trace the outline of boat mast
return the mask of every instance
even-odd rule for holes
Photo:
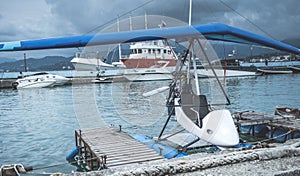
[[[130,27],[130,31],[134,30],[133,29],[132,24],[132,18],[131,14],[129,19]]]
[[[119,42],[118,47],[119,61],[121,60],[121,45]],[[119,15],[117,18],[117,32],[120,32],[120,28],[119,19]]]
[[[26,57],[26,53],[24,53],[24,71],[27,72],[27,66]]]
[[[147,16],[147,12],[145,12],[145,29],[148,29],[148,25]]]
[[[192,14],[192,0],[190,0],[189,9],[189,26],[191,26]]]

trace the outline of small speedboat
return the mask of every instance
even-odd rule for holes
[[[99,83],[112,83],[113,82],[113,78],[111,77],[97,77],[97,78],[91,81],[91,82],[96,84]]]
[[[42,73],[38,73],[31,75],[23,77],[21,77],[14,82],[12,84],[13,88],[17,89],[26,88],[35,88],[52,87],[62,85],[63,85],[70,80],[69,79],[62,76],[52,74],[43,72]]]
[[[300,110],[296,108],[282,107],[276,107],[275,110],[275,115],[278,115],[284,117],[295,119],[300,118]]]
[[[261,72],[263,74],[291,74],[294,72],[290,70],[280,70],[272,69],[274,70],[270,69],[259,69],[258,67],[257,72]]]

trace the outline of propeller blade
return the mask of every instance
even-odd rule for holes
[[[169,86],[165,86],[161,87],[157,89],[152,90],[148,92],[141,94],[145,97],[148,97],[154,95],[165,91],[169,89]]]

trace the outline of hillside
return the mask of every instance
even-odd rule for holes
[[[65,68],[74,69],[74,68],[70,61],[73,57],[53,56],[45,56],[47,57],[39,58],[30,58],[26,60],[27,64],[27,67],[28,71],[49,71],[60,70],[64,70]],[[16,61],[0,63],[0,70],[3,70],[13,72],[17,72],[24,71],[24,60],[18,60]]]
[[[7,62],[14,62],[17,60],[13,58],[11,58],[1,57],[0,60],[0,64]]]

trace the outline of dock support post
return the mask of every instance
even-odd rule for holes
[[[273,142],[274,132],[274,128],[275,127],[271,126],[271,131],[270,138],[272,139],[271,142]]]
[[[159,155],[162,156],[162,152],[163,148],[159,147],[158,146],[159,150]]]
[[[293,130],[291,133],[291,139],[294,139],[294,135],[295,131]]]
[[[238,133],[241,133],[241,124],[239,122],[237,125],[237,129]]]
[[[81,130],[79,130],[79,154],[81,157],[82,151],[82,143],[81,138],[82,140],[81,135]]]
[[[78,146],[78,139],[76,129],[75,131],[75,144],[77,148]]]

